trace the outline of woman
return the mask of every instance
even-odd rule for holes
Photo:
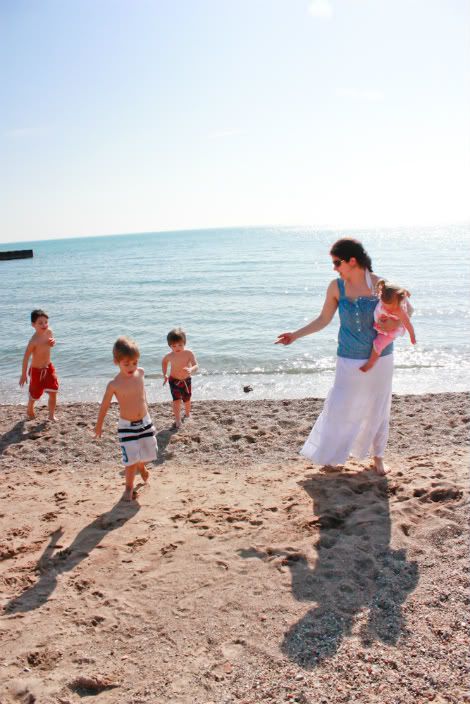
[[[303,455],[317,464],[324,465],[343,464],[351,455],[361,459],[373,453],[373,467],[380,476],[388,472],[382,459],[388,438],[393,368],[393,343],[385,348],[375,366],[366,373],[359,369],[369,358],[376,333],[373,313],[378,301],[376,287],[379,277],[372,273],[372,263],[362,244],[357,240],[346,238],[336,241],[330,251],[334,269],[340,276],[329,284],[323,308],[319,316],[308,324],[294,332],[286,332],[279,335],[275,343],[288,345],[299,338],[319,331],[330,323],[338,308],[341,323],[338,338],[337,364],[334,384],[326,399],[324,407],[301,451]],[[388,321],[384,326],[384,330],[392,330],[396,325],[395,321]]]

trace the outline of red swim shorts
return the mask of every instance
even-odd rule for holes
[[[29,394],[32,399],[37,400],[41,397],[44,392],[57,392],[59,389],[59,384],[55,369],[51,362],[47,367],[41,368],[30,367],[30,377]]]

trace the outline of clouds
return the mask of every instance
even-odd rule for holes
[[[332,18],[333,14],[333,8],[330,0],[311,0],[309,7],[309,11],[310,15],[316,18],[328,20]]]

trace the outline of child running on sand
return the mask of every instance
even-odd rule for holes
[[[366,372],[373,367],[379,358],[382,352],[396,337],[404,334],[405,329],[408,331],[412,344],[416,344],[416,339],[414,329],[409,318],[407,302],[410,293],[405,289],[381,279],[377,283],[377,289],[379,293],[379,301],[374,311],[375,327],[377,334],[373,342],[373,346],[371,354],[368,361],[360,367],[361,371]],[[378,323],[384,322],[388,319],[399,320],[402,325],[389,332],[384,332],[378,327]]]
[[[49,325],[49,318],[47,313],[40,309],[34,309],[31,314],[31,324],[35,331],[26,348],[23,359],[22,370],[19,385],[23,387],[27,380],[29,359],[32,355],[31,367],[29,369],[30,380],[29,389],[29,399],[27,407],[27,417],[31,419],[35,418],[34,403],[39,400],[44,392],[48,393],[48,416],[51,421],[56,421],[55,412],[59,384],[55,369],[50,359],[51,355],[51,348],[55,343],[53,333]]]
[[[185,349],[186,341],[186,333],[180,328],[175,328],[170,331],[167,336],[167,341],[172,351],[162,358],[162,370],[164,377],[163,384],[169,383],[173,401],[173,412],[175,419],[174,427],[177,429],[181,427],[181,402],[184,401],[185,411],[185,418],[189,420],[191,409],[191,396],[192,392],[191,383],[191,374],[198,369],[198,365],[195,356],[191,350]],[[167,375],[169,365],[171,369],[170,377]]]
[[[123,498],[130,501],[134,498],[134,479],[138,471],[146,484],[149,477],[149,472],[144,465],[156,459],[156,451],[157,445],[154,426],[149,415],[144,384],[144,370],[138,366],[140,352],[136,343],[125,337],[119,337],[115,343],[113,349],[114,362],[119,368],[119,373],[108,384],[101,405],[95,429],[95,437],[101,437],[103,423],[113,397],[115,395],[119,404],[120,416],[118,427],[118,435],[125,467],[125,490]]]

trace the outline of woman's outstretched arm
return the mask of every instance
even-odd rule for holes
[[[289,345],[297,339],[304,336],[317,332],[326,327],[331,321],[338,307],[338,285],[336,280],[333,280],[328,287],[324,304],[320,315],[305,326],[293,332],[285,332],[280,334],[276,340],[275,344]]]

